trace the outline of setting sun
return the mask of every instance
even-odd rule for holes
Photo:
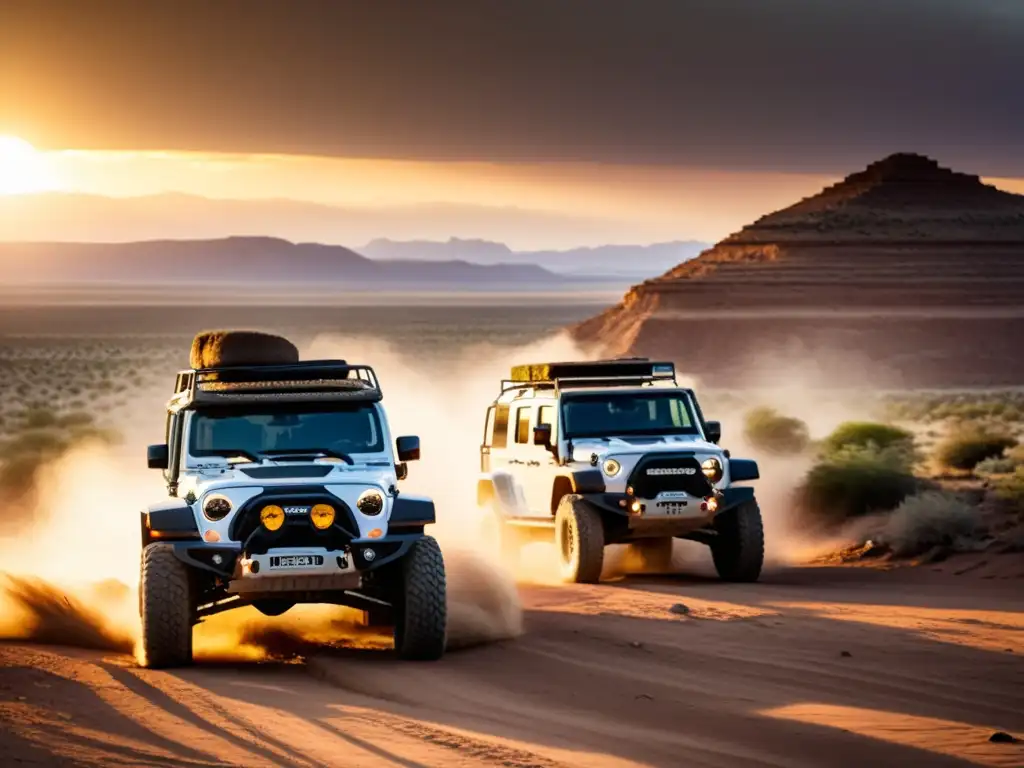
[[[45,156],[34,148],[32,144],[18,137],[0,134],[0,194],[21,194],[42,191],[54,187],[52,175]]]

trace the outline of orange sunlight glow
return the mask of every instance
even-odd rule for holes
[[[0,194],[23,194],[44,191],[56,187],[55,179],[45,155],[35,149],[31,143],[18,137],[9,135],[0,135]]]

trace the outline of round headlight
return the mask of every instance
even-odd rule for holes
[[[603,464],[603,472],[610,477],[617,475],[621,469],[620,463],[614,459],[607,459]]]
[[[702,463],[702,469],[703,473],[708,480],[713,483],[717,482],[723,478],[723,468],[721,462],[715,458],[709,458]]]
[[[324,530],[330,527],[334,523],[336,514],[335,510],[331,505],[325,504],[316,504],[311,508],[310,517],[314,527],[320,530]]]
[[[369,516],[374,516],[379,514],[383,511],[384,505],[384,499],[380,492],[375,490],[370,489],[363,492],[358,499],[356,505],[360,512]]]
[[[224,518],[231,511],[232,507],[230,500],[223,496],[217,495],[212,495],[205,500],[203,508],[204,515],[212,521],[218,521]]]
[[[277,531],[283,526],[285,519],[285,515],[284,511],[280,506],[274,505],[268,505],[261,510],[260,515],[260,521],[265,528],[270,531]]]

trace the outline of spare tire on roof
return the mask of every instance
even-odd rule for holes
[[[297,363],[299,359],[299,352],[295,345],[286,338],[272,334],[253,331],[208,331],[197,334],[193,341],[190,354],[190,364],[193,369],[204,369],[221,367],[259,365],[283,365]]]

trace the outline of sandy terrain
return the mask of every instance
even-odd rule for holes
[[[726,585],[693,577],[631,577],[593,587],[522,587],[527,632],[518,639],[456,651],[434,665],[399,663],[380,650],[323,651],[302,663],[204,664],[174,673],[140,670],[129,655],[38,645],[0,644],[0,747],[5,765],[198,766],[202,765],[371,766],[705,766],[1024,765],[1024,743],[990,743],[994,730],[1024,736],[1024,602],[1020,579],[918,568],[884,572],[865,568],[806,567],[776,572],[757,585]]]

